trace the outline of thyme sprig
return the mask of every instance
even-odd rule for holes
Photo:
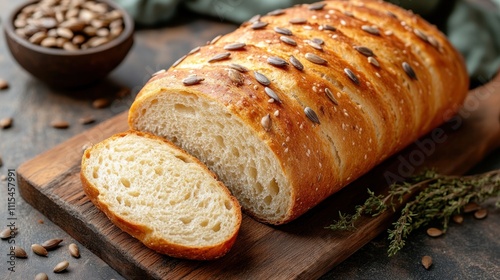
[[[387,194],[381,194],[377,195],[368,188],[369,196],[363,204],[356,206],[354,214],[347,214],[339,213],[339,219],[326,228],[334,230],[355,230],[356,222],[364,215],[378,216],[387,211],[397,212],[400,208],[399,218],[393,223],[393,227],[388,230],[388,238],[389,242],[388,255],[393,256],[404,247],[406,238],[415,230],[437,220],[442,222],[443,232],[447,230],[450,218],[454,215],[460,213],[465,205],[471,202],[480,203],[489,198],[500,197],[500,170],[496,170],[485,173],[467,176],[452,176],[440,175],[433,171],[427,171],[404,182],[391,185]],[[496,203],[496,207],[500,207],[500,198]]]

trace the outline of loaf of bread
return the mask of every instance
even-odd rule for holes
[[[130,131],[114,135],[86,150],[82,159],[81,170],[81,178],[85,193],[98,208],[104,212],[113,223],[155,251],[175,257],[188,259],[203,260],[214,259],[222,256],[234,245],[241,223],[241,210],[237,201],[222,183],[198,160],[165,140],[145,133]]]
[[[272,224],[283,224],[296,218],[452,116],[458,110],[468,91],[468,76],[461,56],[437,29],[417,15],[386,2],[369,0],[327,1],[296,6],[253,18],[231,33],[217,38],[206,45],[194,49],[175,63],[170,69],[156,73],[145,85],[130,108],[129,123],[131,128],[167,138],[199,159],[215,172],[239,201],[244,211],[258,220]]]

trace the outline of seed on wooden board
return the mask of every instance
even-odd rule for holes
[[[7,117],[8,118],[4,118],[0,119],[0,128],[5,129],[10,128],[12,126],[13,122],[13,118]]]
[[[204,81],[204,78],[200,77],[199,77],[196,75],[190,75],[182,80],[183,84],[187,86],[198,84],[202,81]]]
[[[292,65],[297,69],[301,71],[305,68],[304,67],[302,63],[296,58],[292,55],[289,60]]]
[[[293,34],[291,30],[286,28],[280,27],[274,27],[274,31],[278,33],[283,35],[292,36]]]
[[[457,215],[453,215],[452,218],[453,222],[455,222],[457,224],[462,224],[464,221],[464,217],[462,215],[458,214]]]
[[[427,256],[423,256],[421,262],[424,268],[427,270],[432,266],[432,261],[433,263],[432,257],[425,255]]]
[[[281,67],[286,67],[288,64],[289,63],[285,60],[279,57],[273,56],[269,57],[268,56],[267,61],[268,63],[274,66]]]
[[[244,81],[244,77],[243,76],[239,71],[232,69],[228,69],[228,75],[231,81],[237,85],[242,85]]]
[[[329,25],[324,25],[322,26],[323,30],[331,31],[335,31],[337,30],[336,27]]]
[[[336,105],[338,105],[338,101],[337,100],[334,96],[332,92],[329,88],[325,88],[325,93],[328,98]]]
[[[353,82],[357,85],[361,84],[360,83],[360,82],[358,78],[354,73],[353,71],[348,68],[344,68],[344,71],[346,74],[351,80]]]
[[[270,115],[271,114],[266,114],[261,120],[261,124],[265,131],[269,131],[271,130],[272,122]]]
[[[85,125],[90,124],[95,122],[95,118],[92,116],[84,116],[79,119],[79,123]]]
[[[42,246],[39,244],[33,244],[31,247],[32,251],[36,254],[42,256],[46,256],[48,255],[48,251]]]
[[[264,89],[266,94],[274,100],[280,103],[281,103],[281,99],[278,96],[275,91],[268,87],[265,87]]]
[[[266,22],[261,21],[257,21],[255,22],[251,25],[252,30],[253,29],[261,29],[267,26],[269,24]]]
[[[354,49],[358,51],[360,53],[368,57],[373,56],[374,56],[374,54],[372,50],[370,48],[362,46],[355,46]]]
[[[59,263],[54,267],[53,271],[54,273],[58,273],[62,272],[68,268],[69,266],[69,262],[67,261],[63,261]]]
[[[267,15],[274,16],[281,15],[285,13],[285,10],[283,9],[277,9],[272,11],[268,13],[267,14]]]
[[[41,272],[41,273],[36,274],[35,278],[33,279],[38,280],[47,280],[49,279],[46,273]]]
[[[322,51],[323,51],[323,49],[321,45],[315,42],[310,40],[306,40],[305,42],[310,46],[314,48],[315,49]]]
[[[11,230],[10,228],[7,228],[3,229],[0,233],[0,238],[3,239],[7,239],[11,237],[15,236],[16,232],[15,230]]]
[[[322,10],[326,5],[326,3],[320,2],[316,3],[314,3],[309,5],[308,8],[310,10]]]
[[[378,60],[371,56],[367,58],[369,63],[377,67],[380,67],[380,65],[378,61]]]
[[[63,120],[55,120],[51,122],[51,126],[54,128],[59,129],[65,129],[70,127],[69,123]]]
[[[313,63],[322,65],[327,64],[327,61],[321,57],[317,55],[310,53],[306,53],[305,56],[306,59]]]
[[[378,28],[379,27],[374,26],[364,25],[360,28],[364,31],[373,35],[375,35],[380,36],[380,32]]]
[[[269,84],[271,83],[270,81],[265,75],[257,71],[254,71],[254,76],[257,81],[261,84],[265,86],[271,85]]]
[[[482,219],[486,218],[488,214],[488,210],[486,208],[482,208],[474,212],[473,217],[474,215],[474,218],[478,219]]]
[[[417,78],[416,74],[413,69],[407,62],[403,62],[402,65],[403,69],[405,72],[411,79],[416,80],[417,80]]]
[[[224,48],[226,50],[238,50],[242,49],[247,45],[244,43],[230,43],[232,44],[225,45]]]
[[[28,257],[26,251],[22,248],[18,246],[15,246],[14,250],[14,254],[16,258],[26,258]]]
[[[173,63],[171,67],[175,67],[183,61],[187,56],[188,55],[184,55],[178,59]]]
[[[9,88],[9,84],[6,80],[2,79],[0,79],[0,90],[3,90]]]
[[[305,107],[304,110],[304,112],[306,115],[313,123],[320,124],[319,118],[318,117],[316,113],[309,107]]]
[[[296,46],[297,46],[297,42],[291,38],[286,36],[280,36],[280,41],[281,41],[289,45]]]
[[[80,258],[80,253],[78,245],[74,244],[76,243],[71,243],[68,247],[69,252],[72,257],[76,258]]]
[[[105,108],[111,105],[111,100],[108,98],[96,98],[92,103],[92,107],[96,109],[100,109]]]
[[[244,73],[249,71],[248,68],[245,67],[239,64],[233,63],[229,64],[228,66],[231,68],[240,72]]]
[[[289,20],[289,23],[294,24],[303,24],[307,22],[307,19],[303,18],[293,18]]]
[[[51,250],[57,248],[59,245],[63,240],[63,239],[54,238],[52,239],[47,240],[41,244],[41,246],[48,250]]]
[[[427,234],[432,237],[438,237],[442,235],[443,233],[443,231],[437,228],[432,227],[427,229]]]
[[[215,55],[208,60],[209,63],[224,60],[230,57],[231,53],[230,52],[226,52],[224,53],[220,53]]]
[[[466,213],[471,213],[476,211],[480,209],[480,206],[475,202],[468,202],[463,208],[463,212]]]

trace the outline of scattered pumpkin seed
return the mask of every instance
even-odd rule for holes
[[[46,273],[41,272],[41,273],[36,274],[35,279],[36,280],[47,280],[49,279]]]
[[[202,81],[206,80],[205,79],[197,76],[198,75],[194,74],[187,77],[182,80],[183,84],[187,86],[198,84]]]
[[[208,63],[224,60],[230,57],[231,53],[227,52],[223,53],[220,53],[215,55],[207,61],[210,62]]]
[[[14,250],[14,254],[16,258],[26,258],[28,257],[26,251],[22,248],[18,246],[15,246]]]
[[[3,90],[9,88],[9,84],[6,80],[2,79],[0,79],[0,90]]]
[[[265,86],[271,85],[269,84],[271,83],[270,81],[265,75],[257,71],[254,71],[254,75],[257,81],[261,84]]]
[[[90,124],[95,122],[95,118],[94,118],[91,116],[84,116],[79,119],[80,124],[81,124],[85,125]]]
[[[63,120],[55,120],[51,122],[51,126],[54,128],[59,129],[66,129],[70,127],[69,123]]]
[[[6,118],[0,119],[0,128],[5,129],[10,128],[12,126],[13,122],[13,118],[7,117],[9,118]]]
[[[272,56],[267,58],[267,62],[272,65],[278,67],[286,67],[288,64],[289,63],[285,60],[279,57],[275,56]]]
[[[80,258],[80,253],[78,245],[74,244],[76,243],[71,243],[68,247],[68,249],[70,253],[71,256],[75,258]]]
[[[69,262],[67,261],[63,261],[59,263],[54,267],[53,271],[54,273],[58,273],[62,272],[68,268],[69,266]]]
[[[443,233],[443,231],[437,228],[432,227],[427,229],[427,234],[432,237],[438,237],[442,235]]]
[[[31,247],[32,251],[36,254],[42,256],[46,256],[48,255],[48,251],[42,246],[39,244],[33,244]]]
[[[111,105],[111,100],[108,98],[96,98],[92,103],[92,107],[96,109],[100,109],[108,107]]]
[[[9,228],[7,228],[3,229],[0,233],[0,238],[3,239],[7,239],[13,236],[15,236],[15,231],[13,231]]]
[[[457,215],[453,215],[452,218],[453,221],[457,224],[462,224],[464,221],[464,217],[462,215],[458,214]]]
[[[271,119],[270,114],[268,114],[264,116],[261,120],[261,124],[265,131],[270,131],[271,129],[271,121],[272,123]]]
[[[289,60],[292,65],[297,69],[300,71],[302,71],[304,68],[303,64],[296,58],[292,55]]]
[[[306,115],[313,123],[320,124],[319,118],[318,117],[316,113],[309,107],[305,107],[304,110],[304,112]]]
[[[423,256],[421,262],[425,269],[428,270],[432,265],[432,261],[433,263],[432,257],[425,255],[427,256]]]
[[[327,64],[327,61],[321,57],[317,55],[310,53],[306,53],[305,56],[306,59],[313,63],[323,65]]]
[[[474,212],[474,218],[478,219],[482,219],[486,218],[488,214],[488,210],[486,208],[482,208]]]
[[[270,88],[266,86],[264,89],[266,94],[273,99],[273,100],[278,102],[281,103],[281,101],[279,97],[278,96],[275,91]]]
[[[464,206],[463,211],[465,213],[471,213],[476,211],[480,209],[481,207],[475,202],[472,202],[468,203]]]
[[[41,244],[41,246],[48,250],[51,250],[57,248],[59,245],[63,240],[64,239],[60,239],[54,238],[55,239],[51,239],[47,240]]]

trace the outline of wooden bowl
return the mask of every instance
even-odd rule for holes
[[[4,31],[8,47],[13,57],[24,69],[35,77],[44,82],[50,86],[60,88],[74,88],[89,85],[98,81],[104,78],[121,63],[131,49],[133,42],[134,22],[127,12],[112,1],[106,0],[100,0],[96,2],[103,2],[113,9],[119,10],[122,14],[123,20],[123,30],[119,35],[108,42],[100,46],[72,51],[61,49],[44,47],[34,44],[17,34],[15,30],[14,22],[17,16],[24,7],[39,2],[33,1],[26,2],[16,8],[9,14],[8,18],[4,23]]]

